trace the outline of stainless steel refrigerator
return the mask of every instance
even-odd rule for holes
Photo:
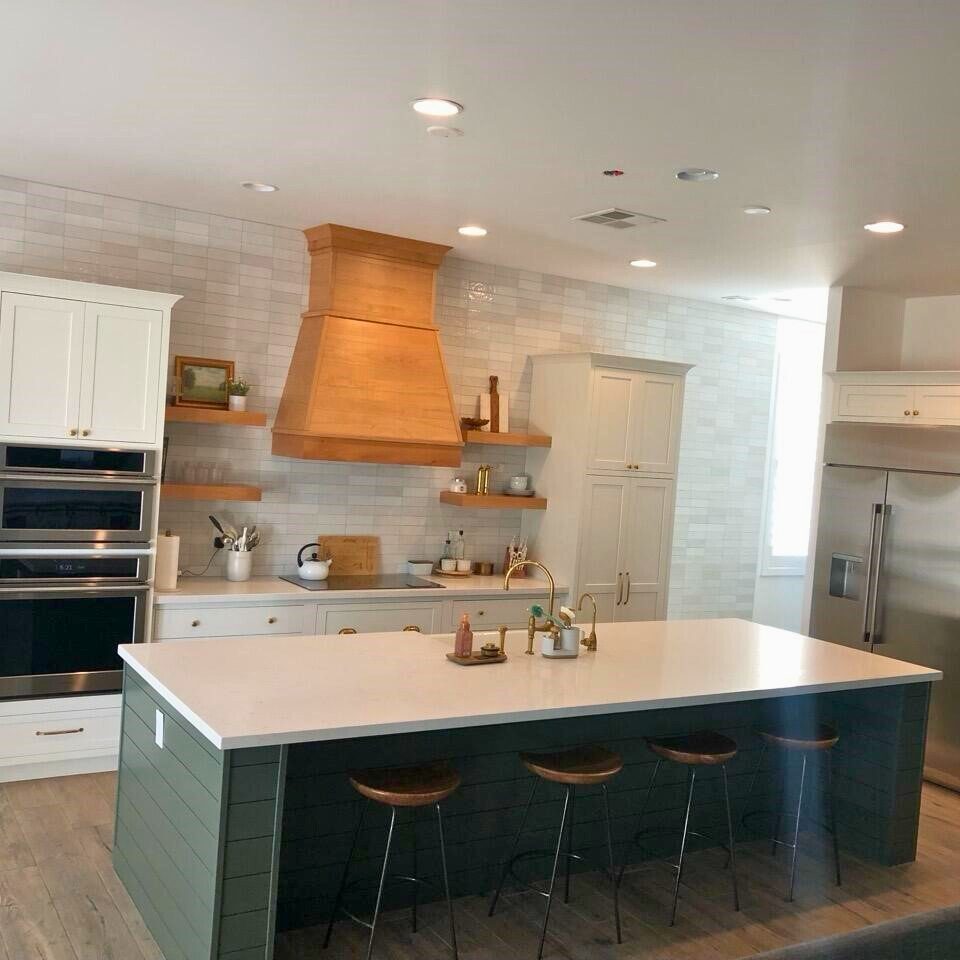
[[[943,670],[944,680],[933,685],[924,773],[926,778],[960,791],[960,429],[835,423],[827,426],[814,575],[810,631],[812,636]]]

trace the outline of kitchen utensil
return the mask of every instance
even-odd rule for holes
[[[335,565],[337,575],[348,576],[377,574],[379,570],[380,538],[376,536],[364,535],[331,535],[319,534],[318,543]]]
[[[328,577],[330,567],[333,562],[332,558],[321,559],[318,551],[324,551],[321,543],[307,543],[298,551],[297,558],[298,575],[303,579],[314,581],[324,580]],[[316,547],[307,560],[301,559],[305,550]]]
[[[226,535],[224,528],[214,515],[209,515],[208,518],[214,526],[217,531],[222,535]]]

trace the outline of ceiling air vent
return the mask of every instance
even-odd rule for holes
[[[664,219],[640,213],[633,212],[618,208],[610,208],[574,217],[573,220],[583,221],[609,227],[618,230],[626,229],[641,225],[647,225],[665,222]]]

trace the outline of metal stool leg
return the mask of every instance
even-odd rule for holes
[[[359,835],[361,831],[369,804],[368,800],[362,804],[361,811],[354,832],[349,852],[345,862],[340,884],[337,892],[322,947],[326,949],[329,945],[334,925],[341,906],[349,870]]]
[[[836,885],[841,887],[841,875],[840,868],[836,810],[836,800],[833,769],[832,751],[827,754],[827,777],[829,793],[830,825],[836,876]]]
[[[534,776],[533,785],[523,812],[521,820],[509,853],[504,863],[500,879],[492,898],[488,911],[488,916],[493,916],[502,888],[510,869],[510,865],[520,840],[539,782],[539,778]]]
[[[797,805],[796,820],[793,843],[789,887],[788,902],[792,902],[794,898],[794,888],[795,884],[799,833],[803,799],[807,761],[807,756],[804,752],[802,760],[799,794]]]
[[[679,887],[681,880],[692,805],[696,776],[696,770],[691,766],[688,771],[689,788],[679,857],[675,881],[672,907],[669,925],[673,926],[675,922],[678,901]]]
[[[728,857],[731,873],[733,888],[735,912],[740,910],[740,905],[736,872],[735,855],[735,844],[727,775],[726,764],[722,764],[721,769],[727,817],[729,847],[728,852]]]
[[[457,960],[458,954],[454,915],[449,883],[445,850],[445,843],[441,810],[439,802],[436,807],[443,880],[448,909],[451,943],[453,960]]]
[[[570,787],[570,804],[569,823],[567,829],[567,844],[565,861],[564,898],[564,903],[569,903],[570,879],[571,864],[573,852],[573,837],[575,818],[575,808],[576,788],[575,785]]]
[[[780,776],[779,801],[777,808],[777,813],[774,831],[771,840],[771,856],[776,857],[779,844],[779,839],[782,821],[782,809],[786,787],[786,762],[785,758],[781,758],[782,766]]]
[[[371,960],[373,952],[375,939],[385,883],[387,875],[391,848],[397,813],[397,807],[391,807],[391,815],[385,852],[374,911],[366,956],[366,960]]]
[[[607,785],[602,783],[601,788],[604,810],[611,882],[613,891],[616,936],[618,945],[622,942],[620,912],[619,907],[619,884],[616,874],[612,837],[612,832]]]
[[[563,838],[571,796],[572,788],[568,786],[565,793],[564,802],[549,886],[547,892],[547,900],[538,952],[538,960],[542,958],[550,912],[560,856]]]
[[[417,832],[416,828],[417,824],[416,808],[412,808],[412,828],[413,864],[412,877],[419,877],[418,863]],[[417,933],[418,919],[419,893],[421,884],[418,882],[413,882],[412,921],[412,932]]]
[[[649,783],[638,815],[637,828],[626,851],[617,876],[617,884],[618,888],[622,881],[624,873],[631,850],[638,842],[641,834],[643,818],[652,793],[653,788],[662,765],[662,759],[658,757],[653,775]]]

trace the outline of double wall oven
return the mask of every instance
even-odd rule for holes
[[[149,597],[150,533],[157,491],[154,451],[50,447],[0,443],[0,699],[119,691],[121,684],[121,665],[116,651],[118,644],[144,641]]]

